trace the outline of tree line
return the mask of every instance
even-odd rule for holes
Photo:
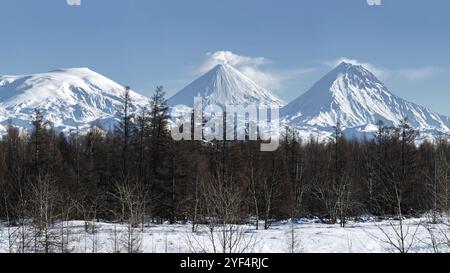
[[[399,126],[389,127],[380,122],[376,133],[371,137],[361,140],[345,138],[340,126],[336,126],[333,138],[327,142],[320,142],[316,138],[300,139],[295,129],[286,127],[279,150],[272,152],[260,152],[260,141],[173,141],[168,128],[169,116],[163,88],[158,86],[149,105],[138,113],[130,113],[132,103],[128,88],[124,91],[122,107],[118,114],[119,124],[106,132],[94,124],[85,135],[75,131],[68,134],[56,133],[36,108],[31,134],[24,134],[11,123],[0,143],[0,219],[15,227],[34,228],[33,239],[22,238],[23,248],[33,246],[38,251],[48,251],[53,247],[49,227],[64,220],[106,221],[125,223],[129,226],[130,234],[126,240],[129,251],[133,250],[134,238],[131,231],[148,223],[190,223],[194,232],[200,224],[219,225],[247,223],[252,219],[256,229],[269,229],[274,220],[314,216],[326,223],[345,225],[349,219],[367,215],[404,217],[431,211],[436,215],[448,211],[450,198],[450,182],[449,178],[450,148],[447,137],[440,137],[417,145],[418,133],[405,120]],[[29,241],[44,238],[39,245]],[[16,236],[27,236],[25,231]],[[57,240],[58,244],[64,244],[64,240]]]

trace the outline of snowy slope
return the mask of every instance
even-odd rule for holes
[[[238,230],[242,231],[242,240],[237,241],[236,251],[243,249],[245,253],[292,253],[292,234],[295,234],[296,251],[304,253],[395,253],[399,251],[388,243],[388,238],[393,239],[398,238],[395,234],[399,229],[399,221],[380,221],[370,218],[366,221],[360,222],[348,221],[346,229],[337,225],[322,224],[319,219],[297,219],[292,225],[290,221],[274,222],[269,230],[255,230],[254,225],[241,225]],[[158,225],[148,222],[143,230],[139,229],[133,230],[136,237],[142,242],[141,249],[143,253],[193,253],[214,252],[209,227],[205,225],[199,225],[197,233],[191,233],[192,226],[188,224]],[[126,252],[126,247],[124,243],[114,244],[113,238],[122,238],[128,236],[126,224],[94,222],[89,224],[96,227],[97,232],[93,234],[86,231],[85,221],[72,221],[63,223],[57,222],[49,230],[59,234],[62,225],[68,232],[65,236],[68,246],[74,253],[114,253],[119,247],[122,252]],[[407,228],[414,231],[414,236],[407,236],[407,244],[411,246],[410,253],[434,253],[433,245],[439,246],[439,253],[448,253],[450,250],[446,236],[449,229],[446,224],[448,220],[435,225],[429,223],[429,219],[424,217],[415,219],[407,219],[403,223]],[[7,227],[0,224],[0,241],[8,242],[8,233],[16,231],[21,227]],[[7,253],[11,250],[6,243],[0,245],[0,253]],[[12,249],[16,250],[20,240],[14,241]],[[432,228],[434,237],[432,242],[428,227]],[[220,231],[218,226],[214,231],[216,236],[220,236]],[[33,227],[27,229],[32,238]],[[214,242],[218,245],[219,238]],[[60,248],[56,247],[57,253]]]
[[[425,134],[434,134],[449,133],[450,122],[449,118],[438,114],[426,108],[407,101],[398,97],[389,91],[387,87],[373,74],[364,67],[347,63],[342,63],[316,83],[311,89],[282,109],[281,115],[287,123],[303,131],[303,135],[316,134],[325,136],[330,134],[333,127],[339,122],[349,136],[356,136],[376,131],[376,124],[381,120],[387,125],[398,125],[402,119],[407,118],[412,126]]]
[[[122,101],[121,97],[124,87],[105,77],[87,68],[76,68],[53,71],[47,73],[19,76],[0,76],[0,125],[0,132],[3,132],[9,121],[18,126],[30,129],[32,117],[36,108],[42,112],[45,119],[49,121],[57,131],[68,132],[75,129],[86,130],[93,124],[101,125],[106,131],[115,123],[117,111],[121,108]],[[148,98],[131,91],[131,97],[135,106],[134,111],[138,108],[148,104]]]
[[[220,64],[190,84],[168,100],[169,106],[175,106],[180,105],[193,106],[195,96],[201,96],[204,100],[204,105],[214,104],[221,105],[232,104],[245,105],[252,104],[274,106],[282,106],[286,104],[283,101],[269,91],[259,86],[253,81],[230,65],[226,64]]]

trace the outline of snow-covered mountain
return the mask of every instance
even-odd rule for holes
[[[194,103],[194,97],[201,96],[204,100],[204,105],[214,104],[224,106],[228,104],[247,105],[252,104],[272,106],[282,106],[286,103],[269,91],[259,86],[253,81],[233,67],[228,64],[220,64],[190,84],[168,100],[169,106],[183,105],[192,107]]]
[[[50,122],[57,131],[62,131],[67,133],[71,130],[78,128],[82,131],[87,129],[93,124],[101,125],[106,131],[118,120],[116,115],[121,106],[124,87],[109,79],[87,68],[75,68],[54,71],[46,73],[20,76],[0,76],[0,133],[3,133],[10,120],[15,125],[26,129],[30,129],[35,109],[39,109],[46,120]],[[133,112],[148,104],[149,99],[132,91],[130,95],[134,105]]]
[[[308,91],[290,103],[281,110],[281,115],[288,124],[299,129],[304,137],[313,134],[323,139],[331,135],[334,126],[339,122],[347,136],[352,137],[370,136],[376,129],[376,125],[379,121],[383,121],[385,125],[398,125],[402,119],[407,118],[410,124],[421,132],[423,136],[450,133],[450,119],[421,106],[407,101],[391,93],[385,85],[373,74],[364,67],[343,62],[320,80]]]
[[[324,140],[332,135],[333,128],[339,121],[347,137],[371,136],[376,129],[376,124],[381,120],[387,125],[397,125],[406,117],[413,126],[421,131],[423,137],[445,134],[450,134],[450,118],[438,114],[426,108],[404,100],[391,93],[386,86],[364,67],[347,63],[342,63],[316,83],[310,90],[284,107],[280,113],[284,122],[300,130],[302,137],[316,136]],[[30,129],[35,109],[39,109],[57,131],[69,132],[77,128],[84,132],[93,124],[98,124],[108,131],[117,121],[117,113],[121,108],[124,87],[105,77],[86,68],[55,70],[47,73],[19,76],[0,76],[0,134],[4,133],[9,122],[23,128]],[[216,104],[220,105],[233,104],[247,105],[251,104],[268,105],[275,107],[283,106],[284,102],[269,91],[259,86],[243,74],[228,64],[222,64],[217,66],[179,92],[168,101],[169,106],[183,105],[192,106],[196,95],[203,96],[205,104]],[[131,97],[134,104],[133,112],[149,104],[148,98],[131,91]]]

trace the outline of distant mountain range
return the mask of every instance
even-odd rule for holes
[[[303,139],[313,136],[325,141],[332,136],[335,126],[339,123],[347,137],[354,137],[359,138],[366,137],[370,138],[377,129],[377,124],[380,120],[387,126],[398,125],[403,119],[407,118],[410,124],[421,132],[423,138],[450,133],[450,119],[426,108],[397,97],[372,73],[362,66],[343,62],[313,85],[311,89],[287,105],[275,95],[250,80],[244,75],[229,65],[219,65],[183,89],[169,100],[170,106],[183,105],[192,106],[194,96],[200,95],[204,98],[206,104],[212,103],[222,105],[227,103],[244,105],[254,103],[260,103],[275,106],[282,106],[280,113],[283,123],[297,129]]]
[[[184,88],[168,100],[169,106],[185,105],[192,108],[195,96],[201,96],[204,100],[204,105],[211,104],[225,105],[230,104],[246,105],[251,104],[267,105],[281,108],[280,114],[284,124],[297,128],[303,138],[314,136],[324,141],[332,136],[334,126],[339,123],[347,137],[370,137],[377,128],[377,123],[381,120],[387,125],[398,125],[402,119],[407,118],[411,125],[420,131],[423,137],[430,137],[450,133],[450,118],[443,116],[428,109],[400,98],[389,91],[387,87],[373,74],[364,67],[347,63],[342,63],[321,79],[308,91],[287,105],[284,101],[268,90],[261,87],[229,64],[220,64]],[[47,73],[19,76],[0,76],[0,133],[4,133],[9,122],[24,128],[30,128],[34,111],[37,107],[56,130],[68,133],[72,130],[86,131],[92,124],[100,125],[103,129],[107,130],[117,123],[117,112],[121,109],[123,86],[87,68],[78,68],[52,71]],[[132,111],[136,112],[141,108],[149,104],[149,98],[132,91],[131,95],[134,105]]]

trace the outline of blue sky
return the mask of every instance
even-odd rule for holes
[[[369,6],[366,0],[160,0],[81,0],[81,6],[69,6],[65,0],[1,0],[0,5],[0,74],[24,74],[49,71],[59,68],[78,67],[88,67],[124,85],[129,85],[134,89],[149,96],[157,85],[164,85],[168,94],[172,95],[194,79],[213,64],[217,58],[228,58],[260,84],[271,89],[285,100],[290,101],[304,92],[339,60],[345,58],[364,64],[375,72],[394,93],[411,101],[421,104],[450,117],[450,15],[450,0],[381,0],[381,5]]]

